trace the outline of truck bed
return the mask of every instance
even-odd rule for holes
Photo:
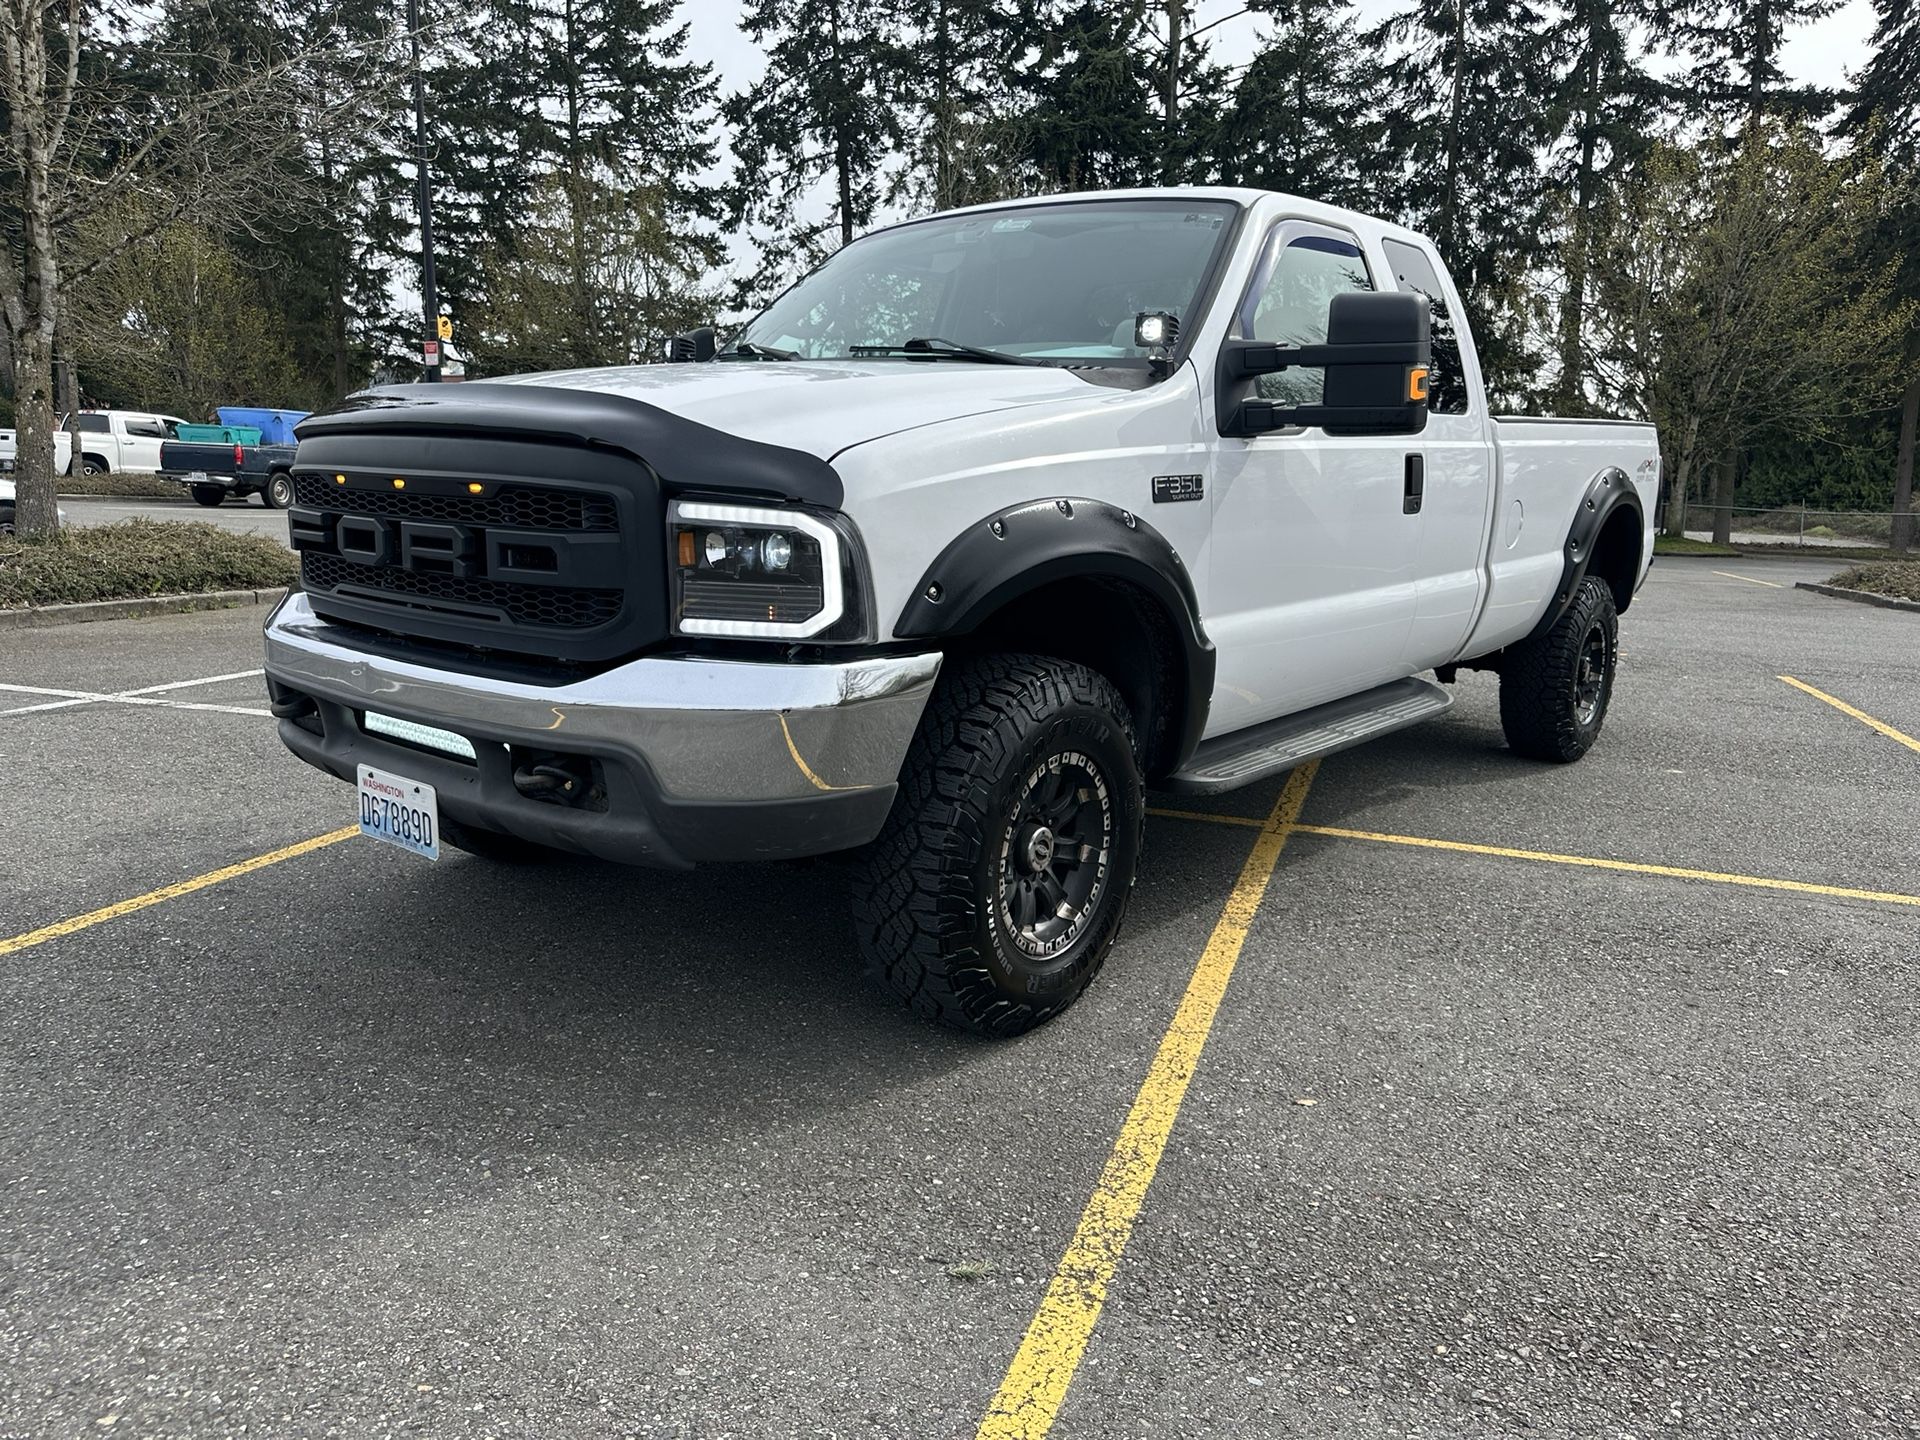
[[[1499,416],[1494,421],[1495,498],[1488,553],[1489,593],[1471,643],[1470,654],[1486,654],[1525,636],[1558,583],[1565,558],[1561,551],[1576,511],[1592,478],[1612,466],[1624,470],[1634,485],[1648,520],[1640,573],[1650,564],[1659,492],[1659,448],[1654,426],[1646,421]]]

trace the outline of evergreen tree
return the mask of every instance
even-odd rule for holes
[[[1042,39],[1031,65],[1014,79],[1022,104],[1018,148],[1041,190],[1111,189],[1154,183],[1162,162],[1164,71],[1153,64],[1143,3],[1110,4],[1100,0],[1043,0],[1034,11]]]
[[[871,223],[883,191],[883,167],[902,138],[901,119],[890,89],[900,63],[899,17],[892,0],[748,0],[741,28],[766,51],[767,69],[758,83],[726,100],[721,113],[733,136],[735,170],[730,199],[734,218],[774,232],[762,255],[776,257],[765,269],[775,273],[808,268]],[[828,217],[811,223],[801,213],[812,189],[824,179],[830,192]]]
[[[520,155],[542,178],[542,198],[514,227],[515,233],[541,227],[540,253],[552,256],[554,235],[543,197],[558,194],[565,228],[559,237],[565,269],[565,348],[558,362],[581,365],[631,360],[634,314],[598,287],[606,258],[645,247],[657,271],[695,275],[719,257],[711,222],[717,215],[716,199],[695,180],[714,160],[710,110],[703,98],[711,85],[711,67],[685,60],[687,25],[678,19],[676,0],[520,0],[532,43],[520,81],[534,100]],[[489,302],[495,309],[515,297],[500,293],[506,276],[488,275]]]
[[[1018,0],[928,0],[909,9],[908,27],[902,34],[892,85],[901,117],[905,163],[891,195],[935,211],[1002,198],[1019,190],[1018,161],[1008,148],[1014,102],[1008,79],[1036,55],[1038,44],[1031,7]]]
[[[1837,10],[1844,0],[1686,0],[1662,12],[1664,29],[1681,53],[1692,61],[1674,92],[1691,113],[1739,128],[1753,125],[1762,117],[1815,118],[1832,108],[1836,98],[1831,90],[1792,82],[1779,65],[1786,30],[1822,19]]]
[[[1505,403],[1530,392],[1539,363],[1531,338],[1541,324],[1530,276],[1545,257],[1549,198],[1540,156],[1551,135],[1552,72],[1543,16],[1530,0],[1439,0],[1417,4],[1384,22],[1366,40],[1369,48],[1398,50],[1390,65],[1388,132],[1393,150],[1404,159],[1399,185],[1403,218],[1433,238],[1466,300],[1488,389]]]
[[[1559,414],[1578,414],[1586,411],[1586,331],[1589,282],[1595,244],[1596,216],[1606,190],[1651,144],[1658,87],[1645,69],[1634,43],[1635,30],[1656,24],[1659,15],[1642,0],[1569,0],[1547,34],[1557,72],[1555,119],[1559,137],[1547,172],[1566,220],[1560,255],[1564,287],[1559,298],[1557,370],[1550,400]]]
[[[1880,251],[1899,260],[1902,293],[1920,300],[1920,4],[1912,0],[1877,0],[1878,17],[1872,58],[1857,78],[1854,106],[1846,120],[1850,133],[1867,140],[1882,157],[1899,190],[1896,202],[1882,215],[1878,238]],[[1915,542],[1914,475],[1920,433],[1920,323],[1908,335],[1906,349],[1908,379],[1901,400],[1893,486],[1893,549],[1904,556]]]
[[[1383,64],[1359,38],[1350,0],[1265,0],[1257,8],[1277,21],[1278,31],[1262,46],[1237,83],[1211,144],[1211,171],[1223,183],[1272,189],[1361,210],[1372,210],[1394,199],[1395,169],[1386,145],[1386,122],[1377,105],[1386,83]]]

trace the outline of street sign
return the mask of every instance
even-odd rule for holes
[[[437,368],[440,364],[440,346],[437,340],[425,340],[423,344],[423,364],[429,368]]]
[[[452,340],[453,327],[450,315],[441,314],[437,318],[437,328],[438,338],[442,341],[448,341]]]

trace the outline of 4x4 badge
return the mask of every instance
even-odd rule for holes
[[[1204,496],[1204,478],[1202,474],[1152,476],[1152,498],[1155,503],[1165,503],[1201,500]]]

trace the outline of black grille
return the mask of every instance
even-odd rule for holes
[[[427,494],[418,490],[375,490],[337,485],[322,475],[304,474],[295,477],[296,503],[301,506],[329,511],[522,528],[585,531],[612,531],[618,528],[617,507],[611,496],[565,491],[522,485],[506,485],[485,496]]]
[[[620,614],[624,592],[617,589],[588,589],[503,582],[356,564],[334,555],[310,552],[303,555],[303,575],[309,588],[337,592],[349,590],[371,594],[386,602],[432,610],[447,610],[470,616],[476,611],[493,612],[517,625],[559,629],[580,629],[607,623]]]

